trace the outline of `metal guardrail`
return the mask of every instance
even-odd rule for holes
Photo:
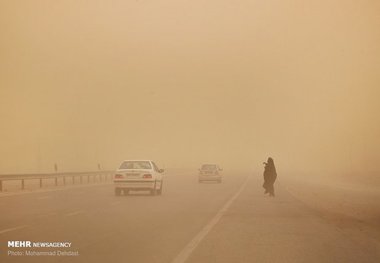
[[[71,178],[71,185],[75,185],[76,178],[79,178],[79,184],[111,181],[113,179],[114,171],[98,171],[94,172],[76,172],[62,173],[40,174],[6,174],[0,175],[0,192],[4,191],[3,186],[3,181],[13,181],[17,180],[21,181],[21,190],[25,190],[25,180],[39,180],[39,188],[43,188],[43,180],[54,179],[54,186],[66,186],[68,182],[69,178]],[[59,185],[59,181],[63,182]]]

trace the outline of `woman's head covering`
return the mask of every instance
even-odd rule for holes
[[[267,162],[263,162],[263,164],[268,165],[269,164],[270,165],[274,164],[273,158],[269,157],[267,160]]]

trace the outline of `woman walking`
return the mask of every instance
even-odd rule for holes
[[[265,190],[264,194],[270,193],[268,194],[273,197],[275,196],[274,186],[274,183],[277,177],[276,169],[274,163],[273,159],[270,156],[265,164],[265,162],[264,161],[265,166],[264,175],[264,182],[263,187]]]

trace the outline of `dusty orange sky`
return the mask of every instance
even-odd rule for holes
[[[113,169],[123,159],[150,158],[167,167],[180,166],[196,167],[203,162],[216,162],[225,167],[261,167],[261,162],[271,155],[281,170],[380,171],[380,88],[380,1],[230,1],[222,0],[200,1],[162,0],[150,1],[36,1],[0,1],[0,173],[17,172],[50,172],[56,162],[61,171],[94,170],[99,162],[106,169]]]

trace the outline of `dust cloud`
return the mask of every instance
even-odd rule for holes
[[[51,172],[56,162],[60,171],[96,170],[99,163],[102,169],[114,169],[124,159],[153,159],[165,167],[195,167],[204,162],[215,162],[226,168],[262,169],[262,163],[269,155],[274,158],[279,171],[372,172],[379,170],[380,128],[379,118],[380,50],[380,5],[378,1],[177,1],[0,1],[0,156],[0,173],[35,172]]]

